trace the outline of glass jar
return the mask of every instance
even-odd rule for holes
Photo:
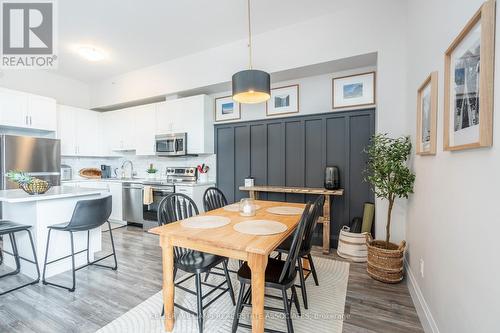
[[[239,211],[241,216],[255,216],[256,214],[256,206],[254,202],[254,199],[248,198],[244,198],[240,200]]]

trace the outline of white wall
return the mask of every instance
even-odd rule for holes
[[[492,148],[453,152],[442,151],[443,142],[444,52],[468,20],[482,4],[483,0],[410,0],[409,4],[408,69],[408,95],[406,107],[407,118],[414,137],[415,131],[416,90],[431,71],[439,70],[438,148],[436,156],[414,156],[413,167],[416,173],[415,193],[408,202],[407,228],[408,256],[411,272],[434,321],[430,325],[435,331],[456,333],[463,332],[500,332],[500,240],[500,227],[497,211],[499,202],[498,189],[500,185],[500,78],[499,59],[500,49],[497,44],[495,91],[494,143]],[[422,257],[424,261],[424,278],[420,276],[419,261]],[[497,18],[496,40],[500,35],[500,25]]]
[[[85,108],[89,108],[90,104],[90,87],[85,83],[44,70],[20,70],[10,69],[0,71],[0,86],[7,88],[36,94],[49,97],[55,98],[59,104],[63,104],[68,105]]]
[[[407,133],[406,106],[406,30],[406,1],[394,0],[352,0],[349,8],[276,30],[254,36],[254,67],[273,72],[369,53],[377,52],[377,131],[387,132],[395,136]],[[92,107],[104,106],[182,91],[229,81],[233,73],[244,68],[247,64],[246,39],[132,72],[107,80],[95,85],[91,88],[91,101]],[[398,202],[394,214],[393,240],[398,241],[404,238],[405,224],[404,202]],[[376,229],[378,237],[384,237],[385,202],[378,201]]]
[[[376,71],[376,66],[364,67],[351,70],[307,77],[294,80],[275,82],[271,86],[272,88],[286,86],[294,84],[299,84],[299,113],[295,113],[273,116],[276,118],[289,117],[312,114],[332,112],[332,78],[368,72],[372,71]],[[266,103],[258,104],[241,104],[241,118],[238,120],[219,122],[217,123],[225,123],[247,121],[270,118],[266,114]],[[209,95],[214,98],[231,95],[231,91],[228,91]],[[338,111],[350,110],[345,108]],[[359,107],[354,107],[353,109],[359,109]]]

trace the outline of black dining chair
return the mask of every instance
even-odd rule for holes
[[[221,208],[227,205],[228,203],[226,198],[221,190],[215,187],[210,187],[204,192],[203,199],[204,209],[206,212],[220,208]]]
[[[12,252],[7,251],[4,247],[2,250],[5,254],[8,254],[14,257],[16,268],[15,270],[4,274],[0,276],[0,279],[6,277],[16,275],[20,273],[21,265],[20,259],[30,263],[35,265],[37,273],[37,278],[32,281],[7,290],[2,292],[0,292],[0,296],[11,292],[30,285],[37,284],[40,279],[40,273],[34,244],[32,234],[30,230],[31,226],[15,223],[11,221],[5,220],[0,220],[0,236],[8,235],[12,249]],[[23,231],[27,232],[30,242],[33,256],[33,260],[20,256],[18,251],[16,239],[15,234]]]
[[[305,309],[308,309],[308,303],[306,287],[306,280],[312,273],[316,286],[319,286],[319,282],[311,253],[312,247],[312,240],[313,234],[322,211],[325,199],[325,195],[320,195],[315,201],[312,208],[312,212],[307,223],[301,247],[297,261],[297,268],[299,272],[300,285],[296,286],[301,289],[302,296]],[[292,244],[293,239],[290,237],[280,244],[276,250],[279,253],[277,258],[281,259],[282,253],[289,254]],[[308,259],[310,266],[310,270],[303,267],[302,259]]]
[[[295,284],[295,280],[297,275],[297,270],[295,266],[299,253],[304,234],[311,211],[311,204],[307,203],[297,227],[292,236],[292,242],[289,254],[285,261],[273,258],[269,258],[265,273],[265,288],[281,290],[281,297],[272,295],[265,294],[265,297],[282,300],[284,309],[273,307],[264,306],[265,310],[284,313],[286,318],[287,328],[287,333],[293,333],[293,327],[291,315],[291,306],[293,302],[299,315],[301,315]],[[233,320],[232,333],[236,332],[238,327],[242,327],[252,329],[251,325],[240,323],[239,320],[244,307],[251,307],[251,270],[246,261],[240,268],[238,272],[238,279],[240,283],[240,290],[235,315]],[[290,300],[288,299],[287,290],[291,288],[291,296]],[[267,329],[264,331],[273,332],[280,332],[274,330]],[[250,287],[246,291],[246,284]]]
[[[117,262],[113,236],[109,218],[112,208],[112,197],[109,195],[101,198],[78,201],[76,205],[71,218],[69,222],[48,226],[49,230],[48,234],[43,272],[42,277],[42,284],[49,285],[66,289],[71,292],[75,290],[76,281],[75,276],[75,272],[85,267],[92,265],[117,270]],[[109,232],[112,246],[112,253],[91,262],[89,256],[90,234],[90,230],[101,226],[105,223],[108,223]],[[72,265],[72,286],[69,287],[50,282],[45,278],[46,268],[49,264],[71,257]],[[71,243],[71,254],[48,262],[48,259],[51,231],[64,232],[69,232]],[[74,246],[74,232],[87,231],[87,248],[76,252]],[[75,255],[83,252],[87,252],[87,264],[76,268],[75,265]],[[114,256],[114,266],[109,266],[97,263],[111,256]]]
[[[176,303],[173,304],[180,309],[198,317],[199,333],[203,332],[203,325],[204,321],[203,310],[209,306],[228,291],[234,306],[235,302],[234,293],[227,266],[227,258],[215,255],[178,247],[174,247],[174,279],[178,269],[191,274],[179,281],[173,284],[178,288],[197,297],[197,310],[196,312]],[[179,193],[175,193],[167,196],[160,202],[158,210],[158,220],[160,225],[168,224],[194,216],[198,214],[198,209],[194,201],[186,195]],[[212,272],[212,274],[221,276],[225,278],[220,284],[216,285],[202,281],[201,274],[209,272],[213,268],[222,263],[224,273]],[[181,284],[195,277],[196,293]],[[222,290],[218,295],[205,304],[203,304],[203,300],[217,290]],[[202,285],[210,287],[210,291],[203,295]],[[162,316],[165,310],[162,306]]]

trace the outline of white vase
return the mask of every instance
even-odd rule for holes
[[[209,182],[208,181],[208,174],[206,173],[200,173],[198,176],[198,182],[203,183]]]

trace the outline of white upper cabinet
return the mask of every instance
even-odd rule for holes
[[[108,151],[113,152],[127,151],[136,149],[135,134],[135,114],[133,108],[129,108],[120,110],[104,112],[102,115],[104,140],[108,146]]]
[[[56,131],[57,127],[57,108],[56,101],[51,98],[30,94],[12,90],[0,88],[0,126],[14,127],[48,131]]]
[[[28,98],[28,107],[29,127],[36,129],[50,131],[57,131],[57,105],[55,99],[44,97],[43,96],[29,95]]]
[[[135,145],[136,155],[155,155],[155,137],[156,115],[156,104],[150,104],[142,106],[133,108],[134,118]]]
[[[59,105],[58,112],[58,137],[61,141],[61,154],[67,156],[100,156],[104,153],[102,146],[101,113],[69,106]]]
[[[213,110],[212,99],[206,95],[198,95],[194,96],[167,101],[158,104],[156,120],[156,134],[180,133],[187,132],[187,150],[188,154],[206,154],[214,152],[213,141],[214,130],[213,127]]]

